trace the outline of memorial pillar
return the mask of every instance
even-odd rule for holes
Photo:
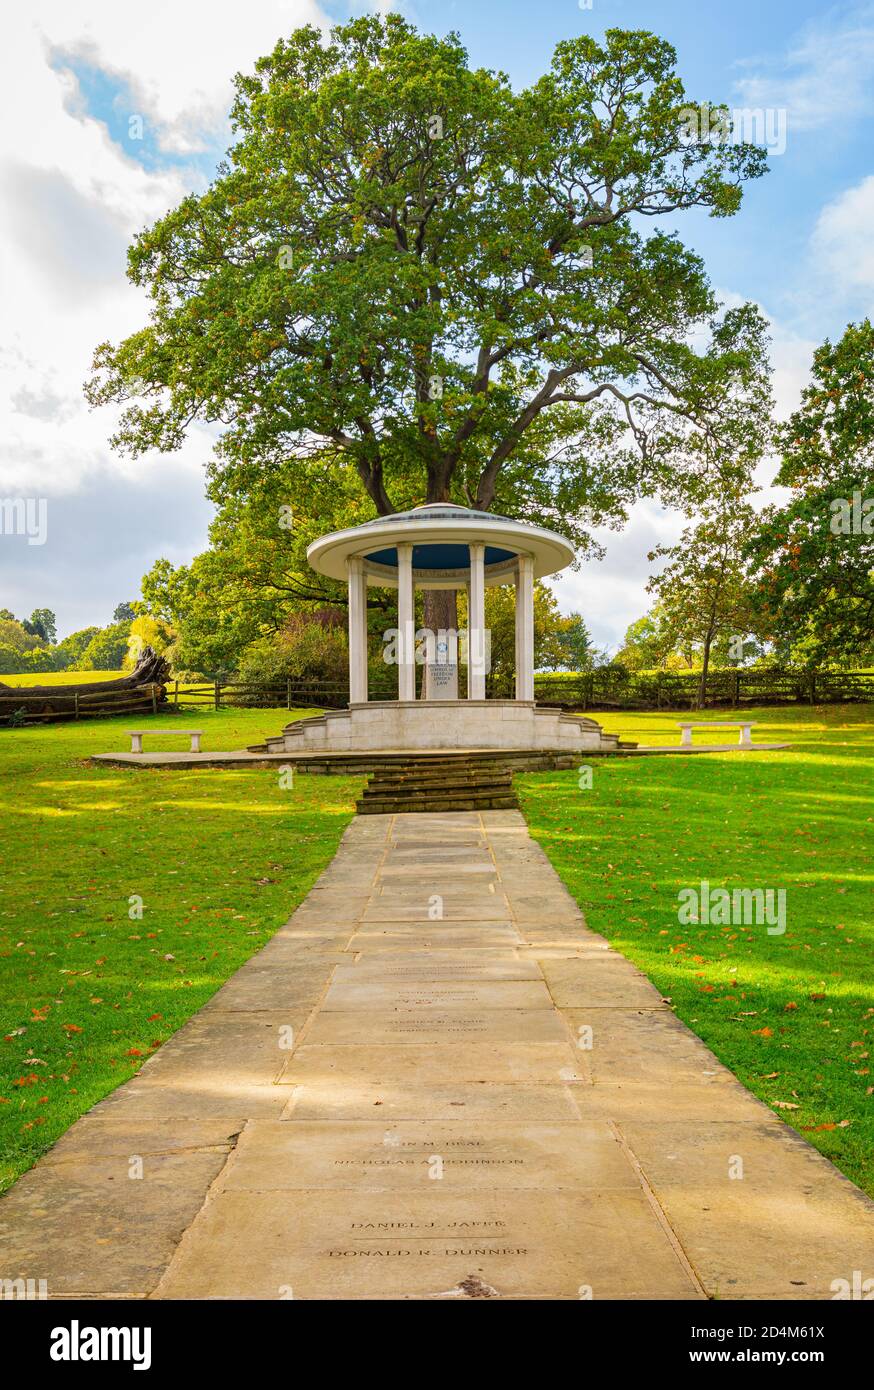
[[[397,548],[398,604],[398,627],[399,631],[398,654],[398,700],[403,701],[414,701],[416,697],[415,664],[415,624],[413,572],[412,564],[413,548],[411,544],[399,544]]]
[[[484,561],[485,545],[480,543],[469,545],[470,565],[468,616],[468,699],[485,700],[485,664]]]
[[[361,556],[352,556],[347,559],[349,671],[350,703],[362,703],[368,701],[367,619],[365,562]]]
[[[533,602],[533,557],[520,555],[517,560],[515,590],[515,696],[517,701],[534,701],[534,625]]]

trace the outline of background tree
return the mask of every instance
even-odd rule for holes
[[[301,28],[236,82],[233,146],[213,183],[138,236],[129,254],[129,276],[152,297],[151,322],[118,345],[99,345],[88,400],[125,406],[113,443],[132,454],[177,448],[196,419],[223,425],[213,470],[226,494],[248,495],[254,476],[295,460],[293,506],[310,507],[327,470],[344,467],[369,499],[369,514],[449,499],[553,525],[557,517],[581,548],[591,547],[590,526],[622,523],[629,502],[641,494],[688,504],[711,488],[702,439],[729,438],[736,481],[758,453],[767,400],[764,321],[751,304],[720,313],[699,258],[667,230],[644,235],[649,220],[701,207],[719,218],[738,211],[742,182],[764,172],[764,151],[730,140],[690,137],[689,106],[670,45],[648,33],[609,30],[602,45],[587,36],[558,44],[550,71],[518,95],[502,75],[470,68],[459,39],[421,35],[395,14],[358,19],[333,31],[329,43],[315,27]],[[434,592],[425,597],[428,626],[455,626],[454,602]]]
[[[69,635],[56,645],[55,651],[56,659],[58,663],[57,669],[66,669],[77,670],[82,669],[82,659],[85,652],[92,641],[101,630],[96,626],[91,626],[85,629],[79,630]]]
[[[565,618],[560,614],[555,596],[545,583],[536,580],[534,587],[534,667],[540,670],[584,670],[590,666],[573,664],[578,660],[585,662],[594,656],[583,620],[577,613]],[[492,677],[505,687],[515,672],[515,594],[512,585],[488,587],[485,594],[485,620],[491,643],[490,656]],[[459,624],[464,627],[467,621],[466,597],[460,595]]]
[[[141,586],[144,610],[169,624],[179,633],[171,654],[176,667],[198,671],[236,670],[246,647],[280,633],[293,613],[347,605],[346,586],[315,574],[306,563],[306,546],[324,531],[355,525],[370,514],[355,479],[340,466],[326,467],[322,488],[308,496],[291,460],[265,473],[255,470],[244,494],[223,488],[217,478],[210,479],[208,495],[218,508],[210,530],[210,547],[187,566],[175,567],[161,558],[144,577]],[[387,614],[396,603],[388,590],[368,590],[368,605]]]
[[[127,601],[118,604],[114,610],[112,617],[114,622],[132,622],[137,616],[137,604],[134,602]]]
[[[38,647],[44,643],[44,639],[28,624],[20,622],[13,618],[0,618],[0,645],[6,646],[21,652],[26,652]]]
[[[81,655],[78,668],[84,670],[121,671],[127,653],[130,624],[126,622],[112,624],[96,631]]]
[[[801,406],[777,432],[782,458],[776,482],[793,490],[786,505],[769,507],[748,546],[758,585],[757,604],[761,622],[784,656],[813,665],[855,657],[864,661],[874,655],[874,329],[868,319],[849,327],[836,345],[826,341],[814,354],[811,383],[803,393]]]
[[[47,608],[33,610],[27,625],[28,630],[34,633],[47,643],[52,644],[57,641],[56,619],[55,614]]]
[[[175,635],[169,625],[146,614],[140,614],[131,623],[127,622],[115,624],[104,632],[117,631],[124,634],[124,648],[120,664],[131,671],[137,664],[145,648],[149,646],[159,654],[169,650]]]
[[[616,663],[633,672],[653,670],[670,670],[691,669],[694,660],[692,646],[687,642],[684,650],[680,645],[680,634],[670,619],[663,603],[657,601],[645,615],[631,623],[627,629],[621,646],[615,657]]]
[[[594,646],[585,622],[580,614],[575,612],[561,618],[557,635],[559,657],[554,669],[575,672],[589,671],[606,660],[606,653]]]
[[[247,650],[240,667],[241,680],[281,686],[286,681],[317,681],[341,688],[348,682],[348,652],[345,615],[337,610],[323,609],[313,613],[292,615],[277,635],[255,641]]]
[[[674,635],[674,646],[691,648],[700,659],[701,667],[698,702],[701,707],[706,703],[706,682],[714,648],[720,641],[728,648],[733,638],[739,639],[738,651],[743,652],[743,642],[754,630],[753,588],[745,569],[744,546],[751,529],[756,525],[756,514],[749,505],[733,498],[714,503],[702,520],[684,530],[676,546],[655,548],[648,559],[667,558],[667,566],[648,582],[647,589],[658,596],[665,628]]]

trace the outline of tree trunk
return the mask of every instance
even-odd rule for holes
[[[170,667],[163,655],[157,655],[150,646],[145,646],[134,669],[128,675],[100,681],[52,685],[35,685],[24,688],[29,696],[71,696],[77,693],[94,695],[98,693],[116,691],[121,692],[147,684],[165,684],[170,677]],[[0,682],[0,689],[7,691],[17,689]]]
[[[710,654],[711,642],[711,637],[709,634],[705,640],[703,651],[702,671],[699,688],[698,709],[704,709],[706,702],[706,693]]]
[[[436,635],[442,630],[457,630],[457,596],[455,590],[423,590],[424,606],[424,626]],[[423,668],[421,699],[430,699],[428,663]]]

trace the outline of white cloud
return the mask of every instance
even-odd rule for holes
[[[833,9],[804,26],[790,48],[779,58],[764,62],[758,58],[744,63],[749,72],[736,83],[743,106],[787,109],[790,140],[794,131],[813,130],[873,112],[872,81],[874,77],[874,6],[867,3],[840,14]]]
[[[809,379],[813,356],[817,343],[813,340],[794,333],[786,326],[775,320],[771,320],[772,344],[771,355],[776,418],[783,420],[800,405],[801,394]]]
[[[870,231],[874,223],[874,176],[868,176],[858,184],[846,190],[824,207],[818,218],[812,239],[812,248],[819,276],[840,294],[854,297],[856,301],[855,318],[874,309],[874,240]]]
[[[129,5],[112,0],[40,0],[35,7],[38,26],[56,56],[82,57],[125,84],[136,104],[133,109],[156,124],[162,149],[186,152],[200,150],[223,127],[232,96],[232,77],[236,72],[250,70],[256,58],[271,50],[279,38],[308,22],[324,28],[328,23],[315,0],[215,0],[207,4],[183,0],[150,0],[149,5]]]
[[[112,553],[113,602],[135,591],[142,573],[162,551],[182,560],[203,546],[209,510],[203,499],[202,465],[210,455],[212,431],[196,430],[184,449],[170,459],[151,456],[135,462],[114,457],[106,444],[115,422],[113,410],[88,411],[81,392],[96,344],[123,337],[147,321],[148,301],[125,277],[126,249],[136,231],[150,224],[205,180],[201,167],[176,159],[159,168],[146,169],[110,138],[105,125],[90,115],[68,62],[77,56],[113,80],[106,90],[128,91],[165,151],[210,150],[225,127],[234,71],[251,69],[256,58],[303,22],[326,23],[314,0],[216,0],[208,5],[155,0],[148,6],[129,6],[113,0],[40,0],[34,5],[7,8],[0,66],[0,279],[4,326],[0,355],[0,495],[48,496],[53,521],[47,546],[21,550],[9,536],[0,538],[5,607],[23,584],[35,601],[57,607],[67,627],[91,620],[83,609],[102,588],[101,553]],[[88,514],[105,521],[107,529],[72,522],[75,501],[88,498]]]
[[[651,501],[642,501],[632,506],[626,527],[619,533],[601,527],[593,531],[594,538],[605,548],[605,559],[583,561],[577,571],[566,571],[551,582],[562,612],[578,611],[584,618],[595,645],[615,651],[621,642],[628,625],[647,610],[653,600],[646,590],[647,579],[657,566],[647,560],[648,553],[659,545],[673,545],[678,538],[685,522],[681,514],[661,507]]]

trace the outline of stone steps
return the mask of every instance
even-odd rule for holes
[[[371,781],[380,789],[378,793],[368,787],[363,794],[365,796],[389,792],[406,794],[448,791],[453,792],[461,792],[495,788],[499,790],[509,790],[512,785],[512,773],[500,774],[439,777],[417,777],[419,776],[385,778],[376,774]]]
[[[415,758],[375,771],[357,804],[358,814],[399,814],[415,812],[466,811],[492,809],[519,809],[512,785],[513,772],[501,755],[474,759],[467,757],[453,760],[449,767],[442,758],[438,767],[430,760]]]
[[[390,797],[369,802],[359,801],[356,812],[361,815],[376,814],[409,814],[418,813],[465,812],[484,810],[519,810],[518,803],[515,793],[503,796],[470,795],[456,798],[449,796],[444,797],[426,796],[411,798]]]
[[[346,710],[335,710],[289,722],[281,732],[253,748],[253,752],[310,756],[339,754],[378,755],[391,750],[463,752],[473,751],[586,754],[612,753],[620,750],[618,735],[605,733],[595,719],[573,715],[554,707],[507,700],[461,701],[377,701],[352,705]]]
[[[414,768],[443,777],[462,767],[477,767],[485,762],[494,765],[495,761],[515,772],[571,769],[579,764],[579,756],[572,753],[534,750],[472,751],[441,750],[433,755],[398,752],[303,754],[289,754],[298,772],[353,775]],[[265,744],[251,745],[247,750],[255,755],[269,751]]]
[[[442,781],[423,781],[419,779],[385,781],[375,776],[362,794],[361,802],[366,803],[373,799],[398,798],[430,798],[450,795],[457,799],[462,799],[466,796],[487,795],[513,795],[512,778],[509,773],[504,776],[497,775],[479,778],[449,779]]]

